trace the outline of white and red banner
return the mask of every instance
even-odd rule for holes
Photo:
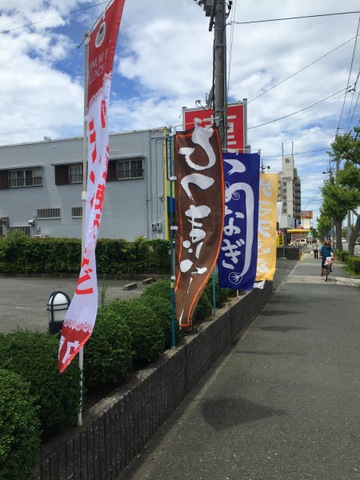
[[[84,240],[84,248],[80,273],[75,293],[65,317],[61,335],[59,350],[59,371],[64,372],[67,367],[89,338],[94,328],[98,306],[98,293],[95,250],[101,221],[106,185],[106,181],[109,153],[109,137],[107,125],[107,108],[109,101],[113,63],[118,33],[125,0],[112,0],[108,5],[91,32],[89,42],[88,97],[87,131],[88,148],[87,169],[87,193],[85,213]]]
[[[182,329],[191,330],[194,310],[216,263],[221,243],[224,220],[224,180],[222,164],[222,155],[218,128],[204,128],[196,124],[194,128],[184,132],[180,132],[175,135],[174,164],[174,169],[177,179],[175,197],[176,203],[175,220],[178,228],[175,234],[175,306],[177,318]]]

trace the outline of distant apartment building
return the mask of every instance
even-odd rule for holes
[[[0,236],[6,236],[11,230],[20,229],[29,237],[40,236],[82,238],[83,137],[55,140],[46,138],[40,142],[0,146]],[[99,238],[122,238],[130,241],[141,236],[147,238],[168,238],[168,195],[166,188],[168,175],[166,137],[166,128],[136,131],[110,135],[110,154],[105,199]]]
[[[300,224],[301,212],[301,180],[297,173],[297,170],[294,165],[294,156],[282,156],[282,170],[279,174],[279,183],[278,202],[282,203],[281,219],[280,224],[280,228],[296,228]]]

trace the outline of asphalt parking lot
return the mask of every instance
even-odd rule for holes
[[[66,293],[71,299],[75,291],[78,278],[29,277],[17,277],[0,275],[0,289],[1,295],[0,308],[0,332],[8,332],[17,328],[41,331],[48,330],[50,317],[47,307],[50,296],[55,292],[60,291]],[[135,297],[140,295],[146,287],[141,281],[134,282],[133,280],[98,280],[99,300],[107,302],[116,298],[123,299]],[[125,291],[126,285],[136,283],[136,287]]]

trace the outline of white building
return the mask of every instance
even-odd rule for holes
[[[81,238],[82,230],[82,201],[83,141],[82,137],[57,140],[46,139],[42,142],[0,146],[0,235],[5,236],[13,229],[21,229],[28,236],[42,235],[53,237],[70,237]],[[130,241],[140,236],[147,238],[168,238],[168,194],[166,190],[167,165],[166,128],[158,128],[110,135],[110,153],[105,201],[99,238],[122,238]]]
[[[294,165],[294,156],[282,156],[282,170],[279,174],[279,182],[278,201],[282,203],[282,208],[280,224],[280,228],[295,228],[300,224],[301,202],[301,181],[297,173],[297,171]]]

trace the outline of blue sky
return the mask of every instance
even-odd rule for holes
[[[264,165],[274,172],[281,169],[281,153],[295,154],[295,164],[302,181],[302,210],[313,210],[316,218],[321,201],[320,188],[327,176],[321,173],[329,168],[329,158],[326,153],[337,131],[342,134],[358,124],[360,111],[358,103],[359,89],[357,78],[360,65],[360,50],[355,38],[358,33],[359,13],[343,14],[360,10],[359,1],[311,0],[234,0],[228,20],[227,33],[229,103],[248,98],[248,140],[254,151],[260,150]],[[0,111],[0,144],[7,144],[40,141],[46,136],[57,138],[83,135],[83,46],[79,47],[85,30],[92,25],[106,4],[102,2],[79,0],[0,0]],[[194,0],[126,0],[115,59],[109,116],[111,132],[181,125],[182,107],[194,108],[196,99],[204,102],[212,81],[212,53],[213,33],[209,33],[209,20]],[[306,16],[295,20],[257,21]],[[343,15],[326,15],[339,12]]]

